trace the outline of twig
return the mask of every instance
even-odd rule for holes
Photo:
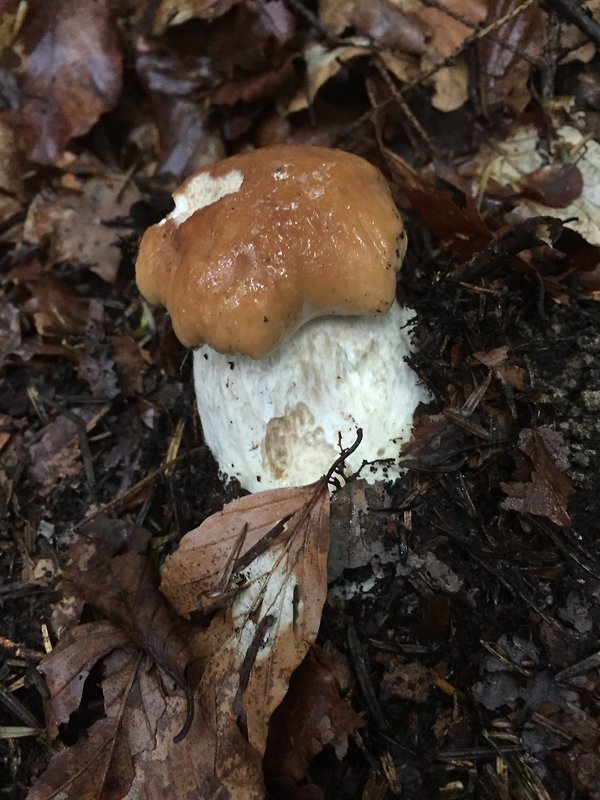
[[[26,660],[38,662],[42,660],[45,654],[31,649],[23,645],[17,643],[1,635],[0,636],[0,647],[10,651],[16,656]]]
[[[548,4],[554,6],[558,13],[576,26],[593,42],[597,45],[600,45],[600,26],[584,9],[578,0],[545,0]]]
[[[124,691],[115,723],[115,731],[111,741],[110,749],[108,754],[99,787],[94,800],[101,800],[116,746],[118,738],[118,733],[122,720],[133,683],[138,673],[139,668],[144,652],[140,650],[133,666]]]
[[[43,727],[31,712],[13,695],[0,686],[0,702],[26,725],[35,729],[39,732],[43,732]]]
[[[425,6],[437,9],[451,18],[459,22],[466,27],[477,32],[479,28],[479,25],[466,18],[438,0],[421,0]],[[514,55],[530,64],[530,66],[537,67],[537,61],[532,58],[527,54],[499,36],[492,32],[489,32],[486,37],[503,48],[515,54]]]
[[[360,642],[355,628],[353,624],[349,622],[347,630],[347,637],[349,653],[354,667],[355,673],[363,695],[372,716],[380,729],[384,731],[390,728],[385,718],[375,693],[363,647]]]
[[[142,479],[132,487],[120,495],[105,504],[78,522],[74,527],[77,529],[104,513],[117,507],[125,503],[141,489],[152,482],[159,476],[166,473],[173,468],[174,465],[182,462],[206,446],[202,445],[194,448],[187,453],[177,458],[167,462]]]
[[[598,652],[576,663],[565,668],[555,675],[555,680],[558,682],[564,682],[569,681],[590,670],[597,669],[600,665],[600,652]]]
[[[467,38],[448,55],[434,63],[426,70],[418,75],[411,81],[404,85],[400,91],[406,92],[419,85],[426,80],[434,75],[439,70],[449,65],[463,52],[474,43],[486,37],[491,33],[503,25],[522,13],[536,1],[534,0],[526,0],[522,4],[513,9],[487,26],[477,31]]]
[[[512,226],[504,233],[492,242],[483,250],[478,253],[468,262],[459,266],[454,270],[453,277],[459,281],[470,280],[480,275],[491,273],[504,262],[511,259],[524,250],[541,245],[552,246],[559,238],[563,229],[562,221],[557,218],[546,216],[541,216],[528,219]]]
[[[409,107],[400,90],[394,83],[385,64],[379,57],[374,60],[375,66],[385,82],[401,111],[425,143],[429,150],[430,154],[440,156],[439,151]]]

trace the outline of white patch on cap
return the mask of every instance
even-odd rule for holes
[[[178,190],[172,195],[176,205],[173,211],[159,224],[163,224],[167,220],[173,220],[178,226],[198,210],[216,202],[225,196],[235,193],[240,190],[243,182],[243,174],[238,170],[233,170],[223,175],[214,177],[208,172],[204,172],[190,179],[185,186],[185,191]]]

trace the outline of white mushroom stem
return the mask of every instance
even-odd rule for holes
[[[253,492],[276,487],[297,486],[313,482],[327,471],[340,453],[339,441],[344,448],[354,444],[358,427],[363,429],[363,442],[347,461],[347,472],[356,472],[365,462],[369,462],[360,475],[368,480],[395,479],[400,473],[398,458],[400,445],[410,437],[413,413],[419,402],[425,399],[425,392],[403,358],[411,351],[407,323],[415,313],[394,304],[387,314],[375,317],[354,316],[314,318],[273,352],[260,360],[218,353],[206,345],[194,351],[194,375],[197,400],[205,438],[224,476],[238,479],[243,488]]]

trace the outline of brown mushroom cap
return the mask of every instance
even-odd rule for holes
[[[173,195],[177,207],[165,220],[147,230],[142,240],[136,266],[136,278],[141,293],[149,302],[167,306],[177,335],[184,345],[195,347],[205,343],[221,353],[237,353],[259,358],[274,350],[287,335],[312,318],[325,315],[384,314],[394,301],[396,276],[406,249],[406,234],[385,179],[375,167],[363,159],[343,151],[307,146],[283,145],[237,155],[203,168],[185,181]]]

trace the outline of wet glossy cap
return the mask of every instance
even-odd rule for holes
[[[274,350],[288,335],[312,318],[327,315],[373,315],[386,313],[395,298],[396,275],[406,250],[406,234],[383,175],[366,160],[343,151],[307,146],[283,145],[237,155],[201,169],[185,181],[174,194],[175,208],[162,222],[149,228],[143,237],[136,266],[136,279],[142,295],[151,303],[167,306],[177,335],[184,345],[195,347],[205,344],[222,353],[237,353],[259,358]]]

